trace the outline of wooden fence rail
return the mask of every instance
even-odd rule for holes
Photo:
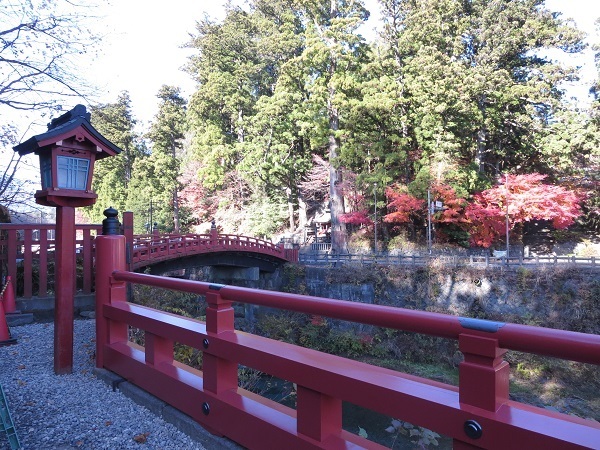
[[[571,265],[580,268],[588,268],[594,270],[600,270],[600,259],[595,257],[555,256],[516,257],[512,258],[487,256],[479,256],[471,255],[467,256],[453,255],[414,255],[364,254],[335,254],[320,252],[299,252],[299,262],[307,264],[354,264],[369,265],[373,264],[421,266],[426,265],[433,261],[437,261],[450,266],[468,265],[478,267],[496,267],[500,266],[511,267],[552,265]]]
[[[192,234],[169,234],[133,235],[133,213],[125,213],[123,219],[123,227],[127,234],[131,269],[135,269],[159,262],[198,254],[224,251],[257,253],[285,261],[298,261],[298,251],[296,247],[271,242],[251,237],[217,233],[215,228],[211,234],[202,235]],[[16,295],[23,298],[45,297],[53,293],[55,242],[54,238],[55,224],[0,224],[0,282],[4,275],[10,275],[16,287]],[[93,293],[95,242],[95,238],[101,231],[102,225],[76,225],[76,234],[78,282],[77,290],[85,294]]]
[[[0,278],[5,275],[9,275],[17,287],[16,295],[26,298],[34,296],[45,297],[53,292],[55,242],[54,238],[55,224],[0,224]],[[100,233],[101,225],[76,225],[76,243],[80,284],[77,288],[86,294],[92,293],[94,276],[93,272],[94,242],[95,236]]]

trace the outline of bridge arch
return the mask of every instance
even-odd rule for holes
[[[236,283],[242,281],[244,286],[253,287],[261,287],[264,281],[276,275],[276,270],[288,261],[261,256],[252,253],[236,252],[219,252],[221,253],[200,254],[169,260],[146,266],[137,270],[138,272],[143,269],[145,273],[156,275],[205,281],[224,283]]]
[[[156,235],[131,237],[131,269],[138,271],[147,267],[151,267],[150,273],[165,273],[209,266],[221,271],[222,278],[239,278],[239,273],[235,276],[224,276],[223,272],[241,269],[249,269],[241,278],[246,279],[258,280],[259,272],[265,272],[272,273],[285,262],[298,262],[298,250],[263,240],[245,236],[218,234],[214,228],[210,234],[198,235],[193,234],[181,235]]]

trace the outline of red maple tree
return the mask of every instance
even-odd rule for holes
[[[354,225],[372,225],[373,222],[369,216],[369,211],[364,192],[358,189],[356,181],[357,177],[355,173],[348,171],[344,171],[343,176],[343,180],[341,184],[341,189],[345,199],[347,209],[351,212],[340,215],[340,220],[342,223]]]
[[[198,176],[198,172],[200,168],[200,163],[194,161],[185,165],[182,173],[178,180],[183,187],[178,193],[179,200],[183,207],[189,208],[190,212],[195,224],[210,221],[215,212],[216,208],[215,203],[202,184]]]
[[[382,218],[384,222],[393,223],[409,223],[418,218],[423,216],[426,211],[426,201],[415,197],[408,193],[408,189],[405,185],[395,184],[386,188],[385,193],[388,201],[387,208],[390,212]]]
[[[388,211],[392,211],[384,217],[384,221],[392,223],[406,223],[418,218],[425,218],[427,214],[427,208],[426,201],[415,197],[408,193],[407,186],[396,184],[386,189],[386,195],[388,199]],[[457,197],[455,190],[449,185],[441,183],[435,183],[430,187],[431,199],[442,203],[444,209],[432,211],[432,221],[443,224],[460,224],[465,222],[464,211],[467,205],[467,201],[463,198]]]
[[[507,215],[510,230],[527,221],[536,220],[550,220],[555,228],[562,229],[572,225],[582,212],[580,204],[583,199],[582,195],[575,191],[571,191],[559,186],[541,183],[547,177],[538,173],[519,175],[504,175],[496,186],[473,196],[473,200],[465,210],[465,217],[468,222],[469,227],[471,245],[489,247],[501,235],[505,232]]]
[[[461,224],[465,222],[464,211],[468,204],[467,200],[461,197],[457,197],[455,189],[449,185],[440,183],[434,183],[431,189],[432,200],[441,201],[443,206],[442,210],[434,213],[433,218],[434,222],[449,224]]]

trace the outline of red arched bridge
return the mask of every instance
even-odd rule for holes
[[[241,266],[252,265],[261,265],[265,262],[274,263],[293,262],[297,261],[298,250],[292,249],[287,249],[282,245],[251,237],[226,234],[218,234],[216,232],[205,235],[191,234],[179,235],[175,234],[134,236],[132,243],[131,258],[131,269],[135,270],[145,266],[171,260],[200,255],[210,255],[212,260],[211,265],[216,265],[220,264]],[[222,258],[232,254],[232,258]]]
[[[298,261],[298,249],[251,237],[226,234],[220,234],[213,228],[209,234],[167,234],[133,235],[133,217],[131,213],[123,213],[123,227],[127,242],[126,253],[129,270],[137,270],[147,266],[175,260],[205,256],[198,265],[219,265],[249,267],[258,267],[262,270],[272,270],[279,264]],[[55,246],[54,234],[55,224],[0,224],[0,280],[3,275],[10,275],[12,280],[17,280],[17,295],[23,298],[46,297],[53,281],[48,277],[55,271],[53,263]],[[85,294],[93,293],[93,286],[95,250],[95,239],[101,232],[101,225],[76,225],[77,240],[76,242],[79,274],[77,290]]]

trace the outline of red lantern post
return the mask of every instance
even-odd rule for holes
[[[56,374],[71,373],[73,364],[73,332],[74,298],[76,283],[76,262],[75,207],[90,206],[96,202],[97,196],[92,190],[92,177],[95,160],[116,155],[122,151],[102,136],[90,123],[91,116],[83,105],[77,105],[74,109],[51,121],[46,133],[34,136],[13,148],[21,155],[35,153],[40,157],[41,189],[36,192],[35,197],[38,204],[57,207],[55,271],[54,368]]]

